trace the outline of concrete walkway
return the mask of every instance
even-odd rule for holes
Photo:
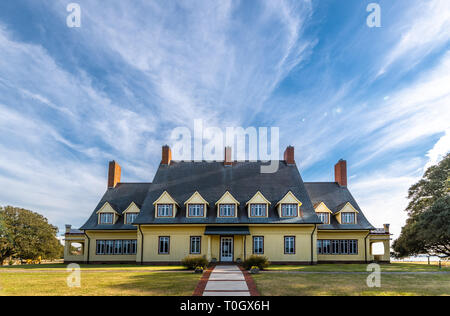
[[[217,265],[212,271],[206,284],[206,286],[203,292],[203,296],[250,296],[250,291],[246,280],[243,273],[238,266],[234,265]]]

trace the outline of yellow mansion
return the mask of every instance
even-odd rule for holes
[[[165,145],[162,149],[162,160],[152,183],[120,183],[121,168],[115,161],[110,162],[107,190],[85,224],[78,229],[72,229],[70,225],[66,225],[65,242],[65,262],[101,263],[177,264],[186,256],[205,256],[210,262],[240,262],[252,255],[266,256],[272,263],[287,264],[313,264],[325,262],[389,262],[390,237],[388,225],[376,230],[368,221],[347,187],[347,170],[346,161],[340,160],[335,166],[335,182],[304,182],[295,163],[293,147],[288,147],[276,173],[260,173],[262,162],[231,161],[231,148],[225,148],[225,160],[220,162],[173,161],[170,148]],[[384,255],[373,255],[372,248],[373,243],[384,243]],[[81,244],[81,250],[75,250],[74,244]]]

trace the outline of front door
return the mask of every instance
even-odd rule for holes
[[[220,261],[225,262],[232,262],[233,260],[233,237],[221,237],[221,256]]]

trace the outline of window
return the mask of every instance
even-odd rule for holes
[[[282,204],[282,217],[296,217],[297,215],[297,211],[298,205],[296,204]]]
[[[260,236],[254,236],[253,239],[253,254],[264,254],[264,237]]]
[[[344,255],[358,255],[358,240],[317,240],[317,250],[318,254]]]
[[[285,236],[284,239],[284,253],[287,254],[295,254],[295,237],[293,236]]]
[[[220,208],[219,216],[222,217],[235,217],[235,205],[233,204],[220,204],[219,208]]]
[[[114,243],[114,254],[117,255],[121,255],[122,253],[122,244],[123,244],[122,240],[116,240]]]
[[[197,236],[194,236],[190,238],[190,254],[200,254],[201,252],[201,237]]]
[[[159,237],[159,248],[158,250],[159,254],[169,254],[170,248],[170,237]]]
[[[136,213],[127,213],[126,216],[126,222],[127,224],[131,224],[135,221],[136,217],[140,214]]]
[[[97,240],[96,250],[96,254],[99,255],[103,255],[105,251],[105,241],[103,240]]]
[[[157,204],[158,213],[158,217],[172,217],[173,215],[173,205],[171,204],[159,204],[158,206]]]
[[[355,213],[347,212],[343,212],[341,215],[341,220],[342,224],[354,224],[355,222]]]
[[[100,213],[100,224],[113,224],[114,213]]]
[[[136,254],[137,244],[137,240],[97,240],[96,249],[96,255],[131,255]]]
[[[188,216],[191,217],[204,217],[204,205],[202,204],[189,204],[188,209]]]
[[[321,212],[317,213],[316,213],[321,221],[324,223],[322,224],[328,224],[330,223],[329,218],[329,213]]]
[[[267,205],[265,204],[251,204],[251,216],[254,217],[265,217],[266,215],[266,211]]]

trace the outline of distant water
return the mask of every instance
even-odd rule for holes
[[[392,258],[391,261],[406,262],[428,262],[428,256],[426,255],[419,255],[417,256],[413,256],[407,257],[400,259],[396,259]],[[435,256],[431,256],[430,258],[430,262],[436,262],[440,260],[440,258]]]

